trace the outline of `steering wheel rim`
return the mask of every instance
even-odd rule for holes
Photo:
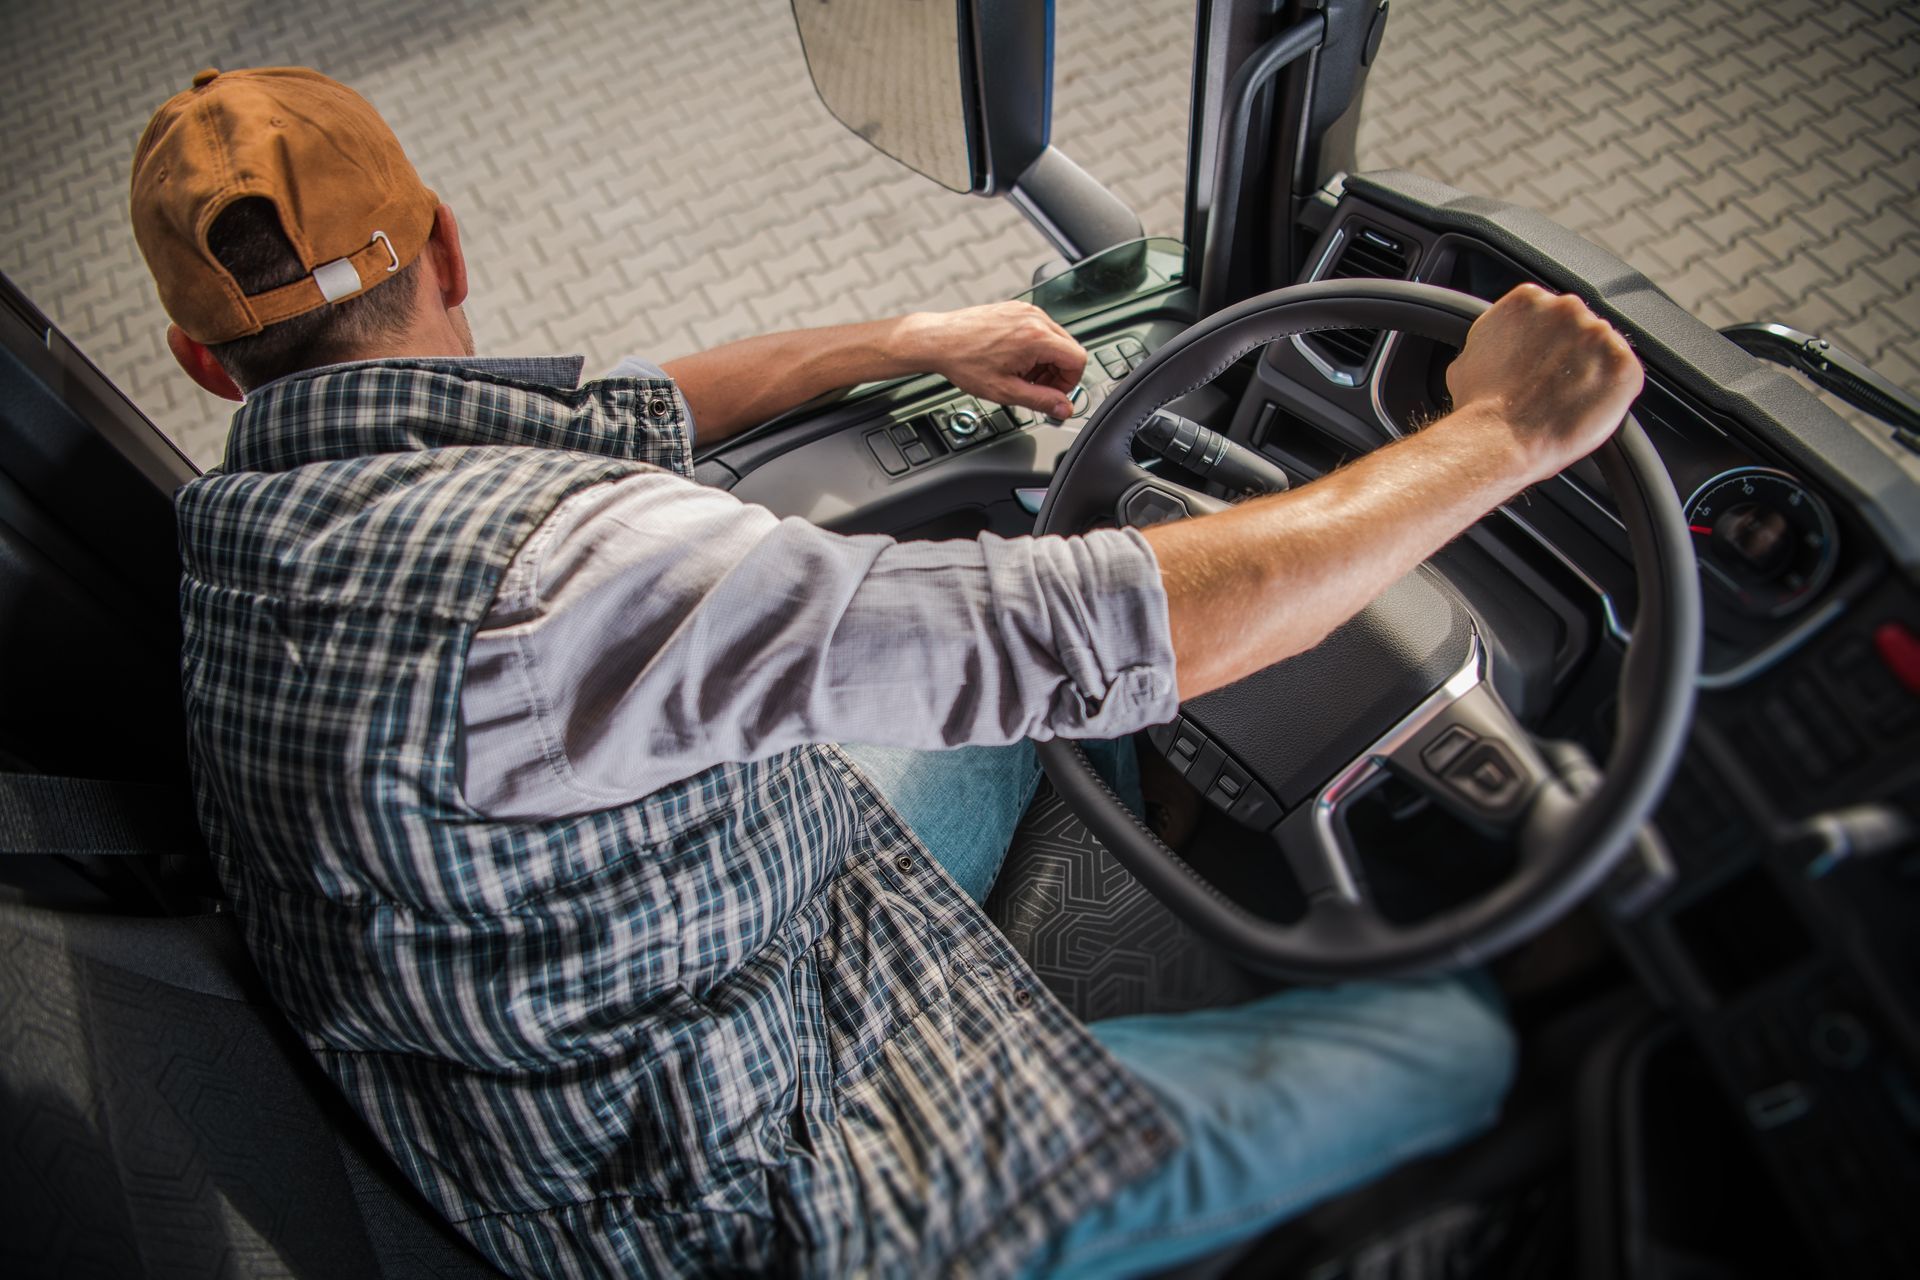
[[[1363,762],[1394,767],[1402,750],[1425,751],[1470,699],[1477,705],[1466,721],[1516,733],[1512,756],[1530,789],[1514,828],[1523,853],[1517,870],[1489,893],[1409,926],[1392,925],[1367,905],[1351,880],[1350,853],[1328,846],[1303,919],[1285,925],[1256,915],[1221,894],[1124,807],[1069,740],[1041,742],[1038,753],[1057,790],[1121,864],[1195,930],[1255,970],[1295,980],[1407,976],[1475,965],[1546,926],[1604,881],[1650,815],[1677,763],[1691,718],[1701,638],[1699,583],[1690,540],[1671,479],[1642,429],[1630,416],[1595,456],[1625,526],[1640,587],[1638,609],[1621,667],[1613,748],[1598,776],[1574,747],[1534,743],[1485,682],[1486,646],[1477,644],[1472,679],[1464,667],[1336,776],[1337,783]],[[1399,330],[1458,346],[1487,304],[1466,294],[1409,282],[1345,280],[1290,286],[1248,300],[1203,320],[1154,352],[1100,405],[1062,460],[1036,520],[1036,533],[1076,533],[1144,487],[1170,494],[1195,515],[1225,504],[1151,476],[1131,460],[1132,435],[1159,407],[1208,383],[1248,353],[1281,338],[1325,328]],[[1316,832],[1331,827],[1319,819],[1331,782],[1314,798]]]

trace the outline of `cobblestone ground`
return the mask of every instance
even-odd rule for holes
[[[162,317],[125,223],[130,150],[148,113],[201,67],[303,62],[356,85],[393,121],[427,179],[459,210],[475,278],[470,314],[484,350],[583,351],[600,367],[629,351],[665,358],[755,331],[996,298],[1017,290],[1048,250],[1008,205],[949,194],[893,165],[841,130],[812,95],[785,0],[312,0],[7,0],[0,8],[0,71],[14,88],[0,108],[0,267],[201,463],[212,461],[224,440],[226,409],[185,382],[164,352]],[[1896,382],[1920,387],[1920,20],[1898,0],[1397,0],[1360,135],[1362,167],[1412,167],[1472,191],[1532,204],[1628,258],[1710,323],[1770,317],[1822,332],[1863,353]],[[1058,0],[1055,141],[1168,235],[1180,231],[1192,10],[1183,0]]]

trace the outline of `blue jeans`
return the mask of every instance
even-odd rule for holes
[[[1294,1213],[1379,1175],[1410,1158],[1449,1147],[1492,1122],[1513,1074],[1514,1043],[1507,1025],[1478,983],[1445,980],[1290,989],[1233,1008],[1115,1018],[1090,1024],[1091,1033],[1154,1093],[1185,1142],[1170,1161],[1062,1231],[1033,1269],[1035,1274],[1081,1277],[1140,1275],[1196,1259],[1258,1234]],[[929,752],[859,746],[845,748],[964,890],[983,902],[1041,775],[1030,743],[1011,747]],[[1086,745],[1123,800],[1140,810],[1138,774],[1130,743]]]

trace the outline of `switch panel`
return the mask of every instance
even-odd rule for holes
[[[1165,725],[1153,726],[1146,731],[1149,740],[1178,772],[1214,806],[1242,824],[1261,833],[1271,829],[1285,813],[1270,793],[1197,726],[1183,718]]]

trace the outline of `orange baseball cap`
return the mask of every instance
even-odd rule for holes
[[[429,238],[439,198],[422,183],[391,129],[362,96],[324,75],[306,68],[264,68],[222,72],[211,68],[194,75],[191,88],[171,98],[152,116],[135,151],[131,188],[133,230],[169,317],[194,340],[211,345],[250,335],[270,325],[354,296],[415,260]],[[215,218],[235,200],[251,197],[269,200],[309,276],[250,297],[208,249],[205,235]]]

